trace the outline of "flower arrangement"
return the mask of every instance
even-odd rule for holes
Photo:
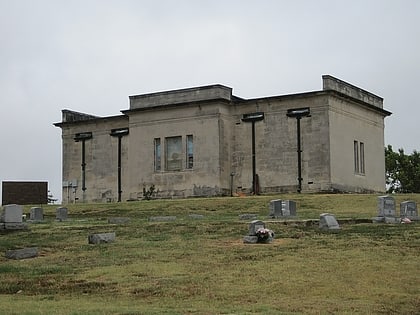
[[[258,238],[258,242],[267,242],[269,239],[274,237],[274,232],[266,228],[260,228],[256,231],[256,235]]]

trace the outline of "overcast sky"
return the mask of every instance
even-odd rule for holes
[[[349,1],[329,0],[200,0],[145,1],[137,0],[0,0],[0,180],[20,180],[49,181],[49,188],[55,197],[61,199],[61,130],[52,124],[61,121],[61,109],[69,109],[101,116],[120,114],[120,110],[129,109],[128,96],[159,91],[219,83],[232,87],[235,95],[246,98],[259,97],[322,90],[322,74],[329,74],[367,90],[384,98],[384,108],[394,113],[385,120],[385,143],[397,148],[404,148],[407,153],[420,149],[419,105],[420,73],[420,0],[355,0]]]

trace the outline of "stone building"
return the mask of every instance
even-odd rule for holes
[[[62,129],[63,183],[63,202],[97,202],[137,200],[154,185],[156,198],[229,195],[238,193],[311,192],[383,192],[385,188],[384,133],[384,118],[392,113],[383,109],[383,98],[326,74],[323,78],[323,89],[318,91],[250,99],[244,99],[233,95],[231,88],[221,85],[213,85],[147,94],[131,96],[129,109],[121,111],[121,116],[99,117],[67,110],[62,110],[62,121],[54,125]]]

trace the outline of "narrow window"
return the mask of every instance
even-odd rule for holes
[[[161,171],[161,139],[159,138],[155,138],[154,141],[154,167],[155,171]]]
[[[188,169],[192,169],[193,167],[193,136],[191,135],[187,135],[186,138],[186,168]]]
[[[354,171],[357,175],[359,172],[359,145],[358,141],[354,141]]]
[[[165,160],[166,170],[171,171],[181,170],[182,164],[182,139],[181,135],[176,137],[169,137],[165,138]]]
[[[359,152],[360,168],[360,173],[365,174],[365,168],[364,151],[364,143],[362,142],[360,142]]]

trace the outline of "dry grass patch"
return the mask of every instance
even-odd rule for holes
[[[32,224],[30,232],[20,232],[1,235],[0,248],[3,252],[8,249],[35,245],[41,249],[38,258],[12,262],[0,256],[0,301],[2,311],[9,314],[296,314],[367,314],[414,314],[420,309],[418,263],[420,256],[420,225],[345,224],[339,233],[321,233],[316,226],[292,225],[267,220],[269,199],[292,199],[298,201],[298,216],[303,219],[318,219],[321,212],[332,212],[339,218],[368,218],[376,215],[376,196],[366,195],[283,195],[243,198],[219,198],[176,200],[161,200],[117,204],[69,205],[70,221],[54,222],[54,207],[47,208],[47,219],[44,223]],[[242,237],[248,233],[248,222],[239,220],[238,215],[244,213],[255,213],[277,234],[272,244],[243,244]],[[108,244],[87,245],[87,234],[116,231],[116,242]],[[126,216],[131,218],[130,224],[120,225],[108,224],[107,217]],[[170,222],[150,222],[148,217],[161,215],[176,216],[178,220]],[[419,195],[397,196],[398,200],[419,199]],[[188,214],[201,214],[205,217],[200,220],[189,219]]]

